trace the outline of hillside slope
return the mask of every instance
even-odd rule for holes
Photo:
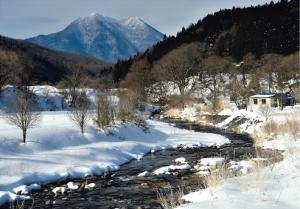
[[[115,65],[114,76],[116,81],[122,80],[126,75],[129,70],[132,63],[145,58],[151,64],[158,60],[168,53],[184,44],[195,42],[204,42],[209,46],[215,50],[217,54],[224,57],[229,55],[237,60],[235,61],[240,61],[247,53],[251,53],[257,57],[270,53],[274,53],[286,55],[296,52],[299,48],[299,38],[298,34],[299,28],[299,0],[292,0],[290,1],[282,1],[275,4],[274,2],[260,6],[244,8],[235,8],[223,10],[207,16],[195,24],[191,24],[187,29],[183,28],[175,37],[172,36],[158,43],[143,54],[133,59],[119,62]]]
[[[0,50],[8,51],[16,53],[22,64],[23,72],[29,75],[31,84],[46,82],[53,84],[58,82],[64,78],[64,76],[68,74],[77,67],[79,66],[84,73],[84,74],[91,75],[101,74],[104,70],[104,68],[109,68],[112,64],[105,62],[99,60],[78,55],[70,53],[61,52],[52,50],[42,47],[36,45],[25,41],[13,39],[1,36],[0,37]]]

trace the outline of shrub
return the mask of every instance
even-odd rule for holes
[[[118,114],[117,115],[118,119],[124,122],[133,121],[134,119],[134,115],[135,99],[133,95],[127,92],[128,93],[125,93],[119,94]]]
[[[89,111],[91,103],[85,91],[81,91],[76,99],[77,100],[74,100],[72,108],[71,106],[71,110],[69,113],[69,117],[80,130],[81,134],[84,134],[85,128],[87,124],[89,117],[90,116]]]
[[[261,107],[259,110],[259,111],[263,117],[264,117],[266,121],[268,121],[272,114],[273,113],[273,109],[269,107]]]
[[[112,104],[112,102],[107,95],[102,95],[104,96],[98,96],[96,106],[96,116],[94,119],[94,121],[98,127],[99,128],[104,128],[114,123],[115,119],[115,110]]]
[[[119,102],[118,107],[117,118],[123,122],[132,122],[134,123],[141,128],[145,132],[147,132],[149,129],[146,123],[143,118],[135,114],[134,110],[137,105],[137,99],[133,93],[134,92],[129,91],[128,92],[120,94],[119,95]]]

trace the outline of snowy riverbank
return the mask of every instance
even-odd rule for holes
[[[261,142],[261,147],[280,150],[284,151],[284,160],[268,167],[257,169],[253,172],[244,176],[236,177],[227,179],[224,184],[218,186],[205,189],[185,195],[183,199],[192,203],[181,205],[178,209],[196,209],[200,208],[213,209],[264,209],[300,209],[300,195],[299,191],[300,187],[300,138],[295,139],[289,134],[275,136],[271,135]],[[241,125],[241,130],[251,133],[255,130],[259,135],[262,131],[260,128],[266,123],[264,118],[256,112],[236,111],[223,123],[218,124],[218,127],[226,126],[232,119],[238,116],[248,117],[250,121],[258,120],[263,122],[256,124],[245,123]],[[289,107],[281,111],[275,108],[272,112],[269,121],[273,121],[277,124],[284,124],[287,119],[295,119],[300,123],[299,106],[292,108]]]
[[[95,129],[92,121],[90,121],[86,132],[83,136],[69,119],[66,112],[61,111],[59,112],[42,112],[42,123],[36,128],[30,130],[28,134],[28,143],[22,144],[20,138],[21,134],[19,130],[6,122],[4,118],[0,116],[0,204],[16,199],[18,197],[12,192],[14,188],[23,185],[29,185],[34,183],[41,185],[68,178],[80,178],[89,175],[96,175],[109,170],[114,170],[118,169],[120,165],[134,158],[140,158],[146,153],[150,151],[173,147],[183,144],[190,146],[195,145],[200,146],[221,145],[230,141],[224,137],[216,134],[202,133],[179,129],[165,123],[149,120],[146,121],[150,128],[148,133],[144,133],[140,128],[133,124],[121,124],[114,128],[112,135],[107,135],[102,132]]]

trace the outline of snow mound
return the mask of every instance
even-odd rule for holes
[[[13,192],[16,194],[28,195],[31,191],[34,191],[41,190],[41,186],[37,184],[32,184],[28,186],[24,185],[17,187],[13,189]]]
[[[145,171],[143,172],[139,174],[138,173],[138,177],[143,177],[149,175],[149,172],[147,171]]]
[[[77,190],[79,188],[77,184],[73,182],[68,182],[67,184],[67,188],[71,190]]]
[[[189,164],[185,163],[186,164],[178,165],[174,165],[166,166],[159,168],[154,171],[153,170],[153,174],[158,175],[167,174],[171,174],[171,171],[178,170],[186,170],[191,168],[191,166]]]
[[[67,191],[66,187],[55,187],[52,191],[55,195],[62,194],[63,194]]]
[[[182,157],[178,158],[177,158],[173,161],[177,164],[182,164],[186,163],[186,158]]]

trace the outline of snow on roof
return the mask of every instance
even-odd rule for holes
[[[257,94],[250,97],[252,98],[267,98],[276,96],[276,93],[266,93],[264,94]]]

